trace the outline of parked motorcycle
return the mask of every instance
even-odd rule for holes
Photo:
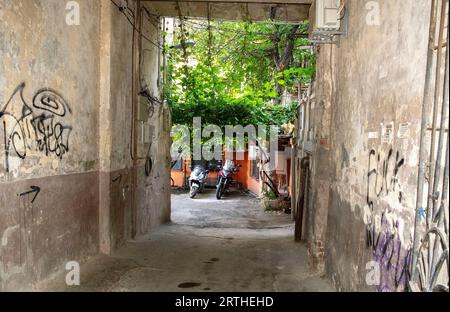
[[[227,160],[221,170],[219,171],[217,187],[216,192],[216,197],[219,201],[222,197],[224,192],[231,184],[233,180],[233,174],[237,173],[239,170],[240,165],[235,165],[233,161],[229,160]]]
[[[194,198],[198,193],[203,191],[205,183],[208,177],[209,170],[206,170],[205,166],[203,165],[196,165],[193,170],[192,169],[189,179],[190,193],[190,198]]]

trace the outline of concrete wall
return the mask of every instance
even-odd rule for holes
[[[98,123],[100,148],[99,155],[101,163],[99,177],[100,181],[99,192],[104,195],[100,197],[100,247],[102,252],[109,253],[122,244],[126,238],[131,236],[132,215],[133,163],[131,156],[133,145],[132,129],[133,113],[132,107],[133,103],[133,31],[132,27],[116,7],[104,1],[101,6],[100,17],[100,28],[101,32],[100,43],[100,74],[99,78],[101,83],[100,104],[100,111]]]
[[[80,0],[80,25],[70,27],[66,22],[66,2],[58,0],[1,0],[0,5],[0,122],[0,290],[30,289],[34,284],[65,268],[66,261],[82,261],[100,251],[108,253],[112,252],[134,233],[147,233],[153,227],[166,220],[170,210],[168,174],[164,174],[168,152],[170,114],[166,108],[156,109],[152,120],[157,135],[154,139],[164,142],[162,148],[155,144],[149,155],[154,161],[152,176],[159,176],[158,184],[151,187],[141,177],[146,158],[133,160],[131,154],[134,144],[138,144],[137,132],[131,133],[134,118],[132,107],[132,72],[137,70],[132,61],[132,27],[121,13],[107,0],[98,1]],[[153,78],[159,70],[151,61],[144,70]],[[139,227],[135,221],[137,216],[145,221]],[[148,57],[159,58],[159,52],[153,51]]]
[[[309,249],[316,269],[326,271],[339,290],[370,290],[399,291],[404,289],[407,278],[407,266],[411,247],[415,209],[421,106],[424,88],[430,5],[429,1],[377,1],[380,5],[380,24],[373,26],[366,23],[366,1],[348,0],[346,4],[349,17],[349,35],[341,37],[340,44],[319,46],[317,57],[317,71],[311,110],[313,137],[312,167],[313,175],[308,224]],[[366,263],[373,260],[381,267],[381,283],[378,287],[366,285]]]
[[[148,108],[146,116],[143,121],[138,121],[137,134],[137,150],[135,162],[136,195],[135,236],[144,235],[160,224],[170,221],[170,169],[171,159],[170,155],[171,139],[170,135],[171,127],[171,121],[170,110],[167,104],[160,101],[145,101]],[[161,99],[162,95],[163,76],[159,69],[164,66],[161,51],[162,44],[161,27],[156,17],[143,13],[142,32],[147,39],[142,39],[141,48],[142,52],[139,62],[142,68],[138,74],[139,78],[138,88],[141,90],[146,88],[153,98]],[[150,143],[142,139],[142,126],[150,129]]]
[[[146,4],[151,12],[160,16],[165,16],[199,18],[208,18],[220,20],[238,20],[263,21],[271,19],[290,22],[297,22],[307,19],[311,0],[283,1],[278,0],[274,1],[239,1],[224,1],[148,1]]]
[[[252,165],[252,161],[248,160],[250,154],[246,151],[244,155],[244,160],[236,161],[236,163],[242,166],[236,176],[238,182],[242,183],[243,187],[248,190],[253,194],[257,196],[261,196],[263,186],[263,182],[261,178],[257,180],[251,174]]]
[[[99,16],[85,17],[80,26],[69,27],[65,22],[65,3],[57,0],[44,1],[13,1],[5,0],[0,3],[0,99],[1,120],[0,211],[0,289],[12,289],[29,286],[28,282],[38,280],[46,276],[69,260],[81,259],[98,251],[98,205],[99,195],[95,187],[98,183],[98,151],[97,134],[99,99],[98,85],[99,67],[98,41],[99,35]],[[99,12],[99,2],[79,1],[83,12]],[[31,190],[31,186],[40,188],[40,193],[20,194]]]

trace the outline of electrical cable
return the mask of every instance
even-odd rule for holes
[[[113,0],[111,0],[111,1],[127,19],[129,23],[133,28],[141,37],[142,38],[146,40],[160,50],[164,51],[164,47],[156,43],[150,39],[139,30],[138,30],[136,26],[132,20],[135,16],[135,12],[128,7],[128,0],[127,3],[127,7],[123,7],[119,5]],[[158,100],[154,97],[149,94],[148,90],[145,90],[146,87],[142,87],[141,82],[142,84],[141,77],[139,77],[141,90],[140,91],[140,95],[142,95],[146,97],[150,102],[155,103],[162,104],[162,102]],[[144,11],[150,16],[154,16],[156,15],[152,14],[144,7]],[[151,24],[158,28],[159,26],[159,22],[157,26],[150,21]],[[127,14],[128,11],[131,16]],[[142,63],[143,62],[140,62],[140,67]],[[167,56],[170,58],[170,55]]]
[[[134,56],[135,33],[139,33],[140,37],[146,40],[153,45],[159,49],[165,49],[154,42],[146,36],[138,29],[133,21],[136,16],[135,12],[128,7],[128,0],[127,2],[127,6],[123,7],[119,5],[113,0],[111,0],[111,3],[118,8],[120,12],[124,15],[129,23],[133,28],[133,34],[132,38],[133,46],[133,54]],[[140,88],[139,95],[145,96],[151,103],[162,103],[158,99],[154,98],[149,92],[147,88],[143,89],[142,84],[141,77],[139,77],[139,84]],[[130,146],[130,153],[131,159],[135,160],[136,156],[133,150],[133,143]],[[132,128],[131,135],[131,141],[133,142],[135,133],[134,128]],[[132,107],[132,117],[135,113],[134,105]],[[139,60],[139,67],[141,67],[141,60]],[[134,95],[134,87],[132,92]],[[139,74],[140,76],[140,69]]]
[[[119,6],[114,0],[110,0],[119,10],[127,19],[130,24],[137,33],[143,38],[156,47],[161,50],[164,50],[164,47],[156,43],[149,38],[140,31],[139,31],[134,23],[130,18],[130,16],[123,12],[127,8]],[[134,12],[130,10],[133,14],[134,14]]]

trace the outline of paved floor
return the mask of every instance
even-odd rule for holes
[[[192,200],[185,193],[172,194],[172,223],[161,227],[146,238],[138,241],[131,241],[113,256],[100,256],[81,266],[81,286],[67,287],[63,275],[41,286],[40,290],[56,291],[333,291],[330,282],[310,273],[307,268],[307,256],[305,246],[293,242],[293,226],[290,216],[283,213],[267,213],[263,211],[258,200],[248,196],[236,193],[226,195],[220,202],[215,199],[214,190],[209,190]]]

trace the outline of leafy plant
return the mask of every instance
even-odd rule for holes
[[[202,117],[202,125],[213,124],[223,127],[227,125],[254,125],[261,124],[281,126],[294,120],[297,106],[296,102],[285,105],[280,105],[284,91],[295,94],[300,85],[309,83],[314,73],[314,57],[309,49],[299,49],[309,44],[306,38],[307,24],[293,25],[281,25],[268,22],[261,23],[241,22],[211,22],[200,20],[182,20],[176,32],[176,41],[171,46],[182,47],[178,49],[165,48],[169,60],[165,96],[172,110],[174,123],[192,127],[193,117]],[[187,45],[187,41],[196,43]]]
[[[261,193],[263,193],[263,197],[270,200],[276,200],[277,198],[276,194],[271,190],[269,189],[270,190],[265,190]]]

